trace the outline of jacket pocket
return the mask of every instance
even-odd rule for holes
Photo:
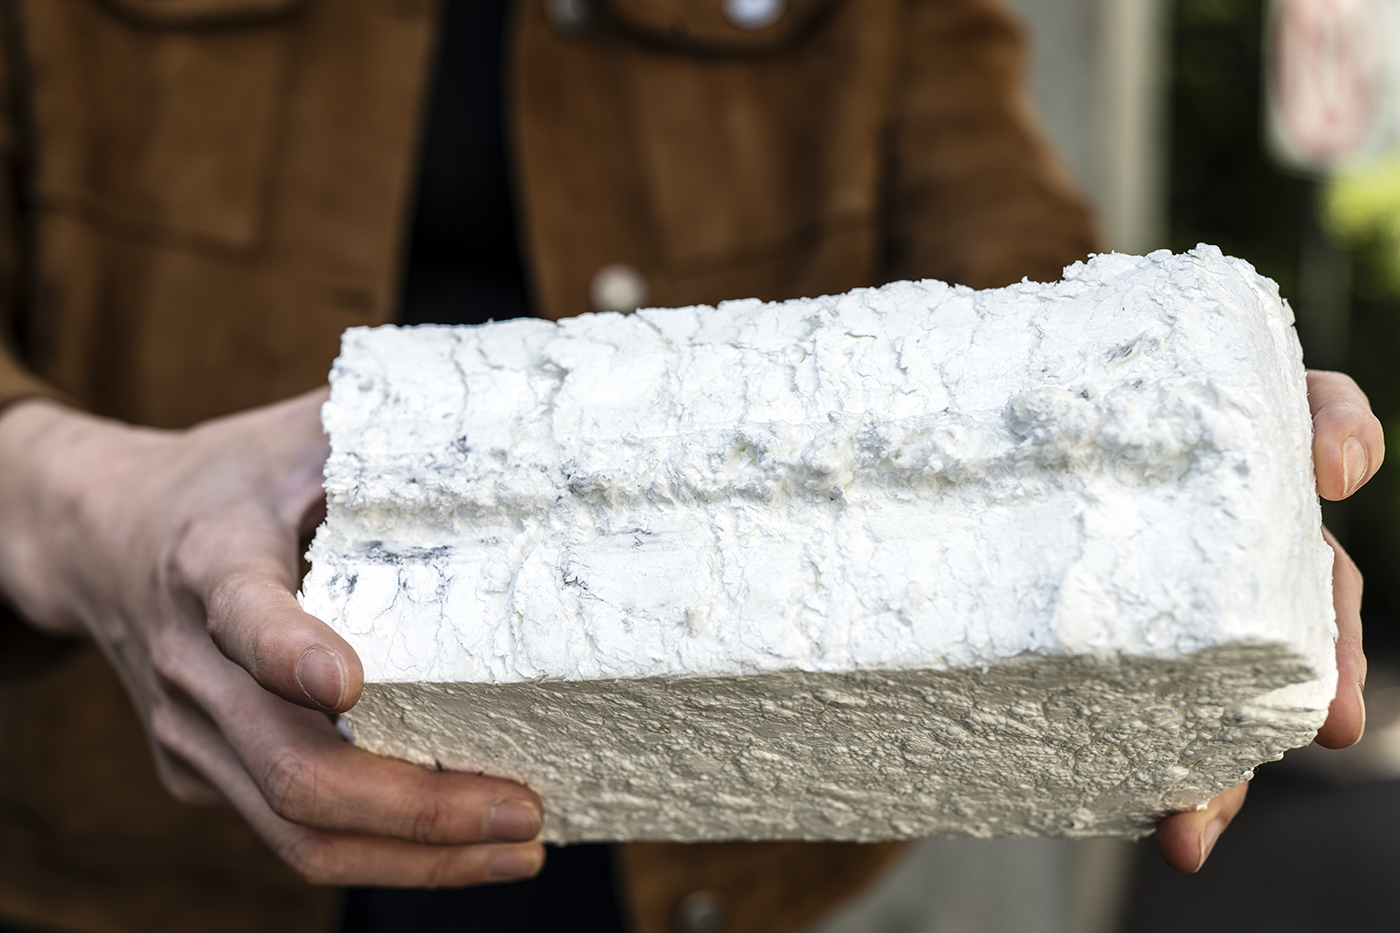
[[[29,0],[23,20],[33,95],[38,198],[42,207],[83,213],[95,221],[236,250],[254,247],[262,231],[292,62],[299,0]]]
[[[666,258],[677,269],[711,268],[804,249],[832,232],[871,225],[877,207],[882,142],[894,56],[894,3],[888,0],[826,4],[817,1],[789,6],[790,24],[773,23],[762,47],[734,42],[705,51],[636,40],[619,59],[645,189]],[[723,0],[705,0],[712,17],[691,17],[677,33],[719,37]],[[701,6],[688,0],[664,0],[674,6]],[[660,14],[648,20],[660,28]]]

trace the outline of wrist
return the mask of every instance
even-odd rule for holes
[[[0,411],[0,592],[32,626],[48,634],[70,636],[84,634],[80,616],[64,595],[75,591],[65,571],[63,555],[75,556],[76,519],[80,511],[78,491],[83,482],[72,475],[83,469],[82,458],[74,455],[84,436],[105,425],[101,420],[47,398],[21,400]],[[90,473],[87,482],[101,482]]]

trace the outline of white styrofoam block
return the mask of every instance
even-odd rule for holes
[[[348,722],[363,747],[408,760],[523,779],[547,802],[546,839],[878,839],[929,835],[1142,834],[1166,811],[1197,805],[1314,735],[1335,687],[1330,565],[1313,484],[1305,379],[1291,314],[1271,282],[1210,246],[1183,255],[1101,256],[1067,269],[1064,281],[977,292],[929,280],[823,297],[480,325],[348,330],[323,414],[333,450],[325,472],[329,514],[312,547],[302,602],[355,645],[369,684]]]

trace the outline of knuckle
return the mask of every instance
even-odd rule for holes
[[[209,635],[222,652],[236,660],[258,679],[265,662],[267,652],[263,643],[272,632],[263,615],[249,610],[247,592],[254,575],[246,571],[232,571],[212,583],[205,596],[206,623]]]
[[[206,802],[204,794],[193,787],[187,782],[166,773],[162,773],[161,782],[165,790],[178,802],[191,806],[199,806]]]
[[[206,523],[195,518],[185,518],[174,525],[170,530],[170,540],[160,562],[160,572],[170,586],[193,592],[199,590],[199,583],[207,574],[211,550],[209,533]]]
[[[188,752],[189,741],[185,718],[174,702],[167,697],[161,697],[152,706],[150,712],[150,731],[158,746],[178,754]]]
[[[200,805],[203,801],[202,797],[189,782],[174,774],[165,768],[160,768],[159,773],[162,787],[179,802],[188,805]]]
[[[154,742],[154,754],[159,779],[163,787],[180,802],[203,806],[215,805],[223,800],[222,795],[216,790],[197,764],[201,759],[201,737],[198,733],[199,726],[186,711],[181,710],[174,700],[164,698],[152,706],[149,717],[149,729]]]
[[[273,757],[262,772],[261,786],[263,794],[269,805],[277,814],[290,821],[301,823],[311,821],[316,814],[318,802],[318,780],[315,767],[294,752],[285,751]]]
[[[319,833],[311,832],[298,832],[280,848],[279,855],[282,859],[304,883],[315,885],[331,885],[344,882],[345,878],[333,844]]]
[[[1361,571],[1349,554],[1342,550],[1334,549],[1334,574],[1335,578],[1334,589],[1340,588],[1343,593],[1350,591],[1360,594],[1364,587],[1364,577]]]
[[[423,887],[434,888],[458,887],[480,883],[485,879],[484,871],[477,867],[465,867],[458,851],[446,850],[439,853],[426,865],[420,883]]]
[[[423,843],[436,844],[458,841],[452,838],[454,830],[459,822],[456,809],[448,805],[441,795],[429,792],[425,796],[423,802],[417,805],[410,830],[412,841]]]
[[[186,757],[158,746],[155,752],[156,769],[161,786],[177,800],[183,803],[196,806],[215,806],[223,802],[223,797]]]
[[[162,782],[166,789],[179,801],[188,805],[206,807],[217,805],[222,798],[205,782],[191,776],[168,773],[162,773]]]
[[[183,641],[183,632],[166,629],[153,636],[148,643],[150,663],[154,671],[167,683],[182,683],[181,673],[186,669],[186,650]]]
[[[1332,391],[1365,396],[1353,377],[1346,373],[1338,370],[1315,370],[1316,377]]]
[[[157,770],[160,781],[165,790],[182,803],[195,804],[203,802],[202,789],[195,787],[193,782],[187,775],[183,774],[175,763],[171,761],[169,756],[163,753],[157,753]]]
[[[221,576],[210,584],[205,595],[205,604],[209,629],[215,637],[227,627],[232,618],[238,615],[238,604],[240,589],[246,575],[240,572],[230,572]]]

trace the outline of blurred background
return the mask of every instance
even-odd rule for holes
[[[1385,428],[1392,458],[1400,457],[1400,0],[1008,0],[1032,36],[1031,97],[1047,131],[1103,218],[1108,244],[1119,251],[1184,250],[1204,241],[1249,261],[1275,281],[1295,312],[1308,366],[1349,372],[1363,386]],[[1372,670],[1367,685],[1368,731],[1361,745],[1339,753],[1311,746],[1259,770],[1245,807],[1198,876],[1178,876],[1163,864],[1152,841],[928,840],[879,887],[819,931],[823,933],[1120,933],[1400,929],[1400,898],[1393,894],[1400,869],[1400,466],[1390,465],[1347,503],[1324,503],[1324,517],[1365,574],[1364,630]]]

